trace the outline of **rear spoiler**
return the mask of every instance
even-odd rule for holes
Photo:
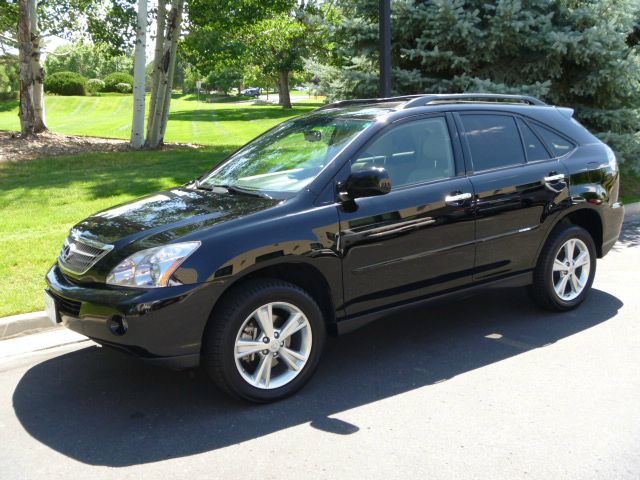
[[[572,118],[574,113],[574,109],[566,107],[555,107],[559,112],[560,114],[569,119],[571,119]]]

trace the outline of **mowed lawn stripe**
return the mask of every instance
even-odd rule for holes
[[[278,123],[295,116],[309,112],[322,104],[321,100],[316,100],[298,104],[294,104],[294,108],[286,110],[277,105],[256,105],[251,102],[221,102],[211,103],[198,100],[192,95],[175,95],[172,104],[166,136],[166,142],[190,143],[206,145],[236,145],[254,137]],[[72,97],[46,96],[48,126],[53,132],[69,134],[129,139],[133,104],[131,95],[107,94],[97,97]],[[0,130],[19,130],[17,101],[14,107],[3,109],[0,103]]]

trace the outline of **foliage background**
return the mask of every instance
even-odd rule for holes
[[[574,107],[578,119],[615,149],[628,172],[640,173],[640,58],[638,50],[640,7],[639,0],[500,0],[493,2],[478,0],[393,0],[392,5],[393,83],[395,95],[425,92],[487,92],[532,94],[554,104]],[[326,62],[310,60],[309,68],[315,69],[322,90],[332,98],[376,97],[378,89],[378,2],[374,0],[342,0],[331,22],[324,22],[325,36],[334,40]]]

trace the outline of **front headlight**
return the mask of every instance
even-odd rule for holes
[[[131,255],[121,262],[111,271],[106,280],[106,284],[131,287],[166,287],[171,276],[184,260],[198,248],[201,243],[196,241],[172,244],[140,251]]]

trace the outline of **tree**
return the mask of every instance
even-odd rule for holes
[[[157,36],[156,43],[154,65],[153,87],[149,113],[147,137],[147,144],[153,148],[161,146],[164,142],[169,113],[176,59],[178,40],[181,34],[184,0],[171,0],[171,10],[167,13],[165,4],[160,0],[158,6],[157,19]],[[160,32],[165,32],[164,36],[160,37]]]
[[[21,127],[21,134],[22,138],[28,138],[34,135],[35,131],[35,111],[32,94],[34,79],[33,72],[31,68],[32,45],[31,38],[31,9],[29,3],[35,0],[20,0],[19,6],[18,39],[20,66],[20,107],[19,112]]]
[[[136,0],[84,0],[90,2],[85,12],[87,31],[94,43],[107,46],[113,55],[131,54],[135,46],[137,19]]]
[[[304,11],[298,10],[294,14],[284,13],[265,19],[247,27],[243,33],[244,40],[252,64],[257,66],[266,75],[271,75],[277,79],[280,103],[285,108],[291,108],[291,103],[289,91],[289,77],[291,72],[302,68],[304,64],[303,56],[307,54],[309,49],[307,26],[303,21]]]
[[[29,137],[46,129],[44,97],[44,78],[45,72],[41,62],[43,39],[47,36],[73,30],[79,23],[79,15],[93,0],[30,0],[18,0],[17,4],[4,2],[0,6],[0,26],[3,32],[0,36],[0,47],[6,52],[6,46],[17,47],[20,64],[20,108],[21,132],[24,137]],[[16,27],[10,28],[11,23]]]
[[[487,2],[483,0],[394,0],[392,5],[393,73],[393,94],[405,94],[427,92],[462,92],[467,91],[534,94],[554,104],[569,105],[575,108],[577,117],[600,136],[613,143],[627,162],[636,162],[637,142],[634,137],[640,128],[640,58],[637,43],[640,4],[635,0],[543,0]],[[322,84],[331,96],[342,98],[375,96],[377,88],[377,0],[344,0],[339,3],[340,19],[332,27],[336,41],[322,72]]]
[[[0,0],[0,93],[15,93],[19,88],[19,82],[18,71],[19,67],[18,56],[14,53],[18,46],[15,31],[18,15],[18,7],[17,3],[11,3]]]
[[[45,61],[45,68],[48,75],[58,72],[67,71],[76,72],[90,79],[94,78],[103,79],[110,74],[118,72],[133,74],[133,59],[131,55],[118,53],[114,54],[111,47],[103,43],[87,43],[83,41],[69,45],[61,45],[48,55]]]
[[[280,102],[284,107],[291,107],[288,87],[290,71],[303,68],[304,62],[303,57],[311,52],[315,36],[312,31],[312,13],[317,10],[314,2],[287,0],[264,2],[253,0],[232,0],[222,1],[202,0],[190,0],[189,5],[189,21],[193,27],[184,42],[185,54],[190,62],[206,75],[212,72],[220,72],[224,70],[239,71],[246,71],[254,67],[259,68],[263,76],[268,76],[279,86]],[[251,78],[256,78],[256,74],[251,74]]]
[[[0,99],[5,98],[12,98],[19,89],[19,78],[18,63],[12,58],[4,58],[0,60]]]
[[[158,66],[163,54],[164,38],[164,34],[166,26],[166,0],[158,0],[156,12],[156,32],[152,79],[151,94],[147,127],[146,140],[148,144],[152,129],[151,120],[156,111],[156,106],[160,81],[161,72]]]
[[[134,101],[133,116],[131,136],[131,145],[137,149],[142,148],[145,142],[144,130],[145,124],[145,77],[146,43],[147,17],[147,0],[138,0],[136,43],[134,58],[134,80],[133,91]]]
[[[175,69],[178,44],[181,35],[184,0],[171,0],[170,4],[165,0],[159,0],[155,10],[156,32],[152,77],[151,82],[151,97],[149,105],[146,138],[145,145],[156,148],[163,144],[168,120]],[[89,29],[94,40],[107,43],[114,53],[129,51],[134,42],[138,15],[133,6],[136,0],[108,0],[109,7],[106,12],[99,8],[93,9],[88,15]],[[135,133],[136,139],[141,135]]]
[[[232,87],[236,87],[240,90],[245,80],[245,72],[241,67],[232,64],[230,65],[217,65],[216,68],[209,70],[208,74],[201,80],[203,87],[207,90],[213,90],[222,92],[226,95]]]
[[[31,41],[30,62],[30,66],[32,78],[32,99],[34,111],[34,132],[37,133],[48,130],[46,123],[46,117],[44,99],[44,87],[45,71],[41,62],[42,46],[42,39],[39,28],[36,4],[36,0],[28,0],[29,16],[29,32]]]

